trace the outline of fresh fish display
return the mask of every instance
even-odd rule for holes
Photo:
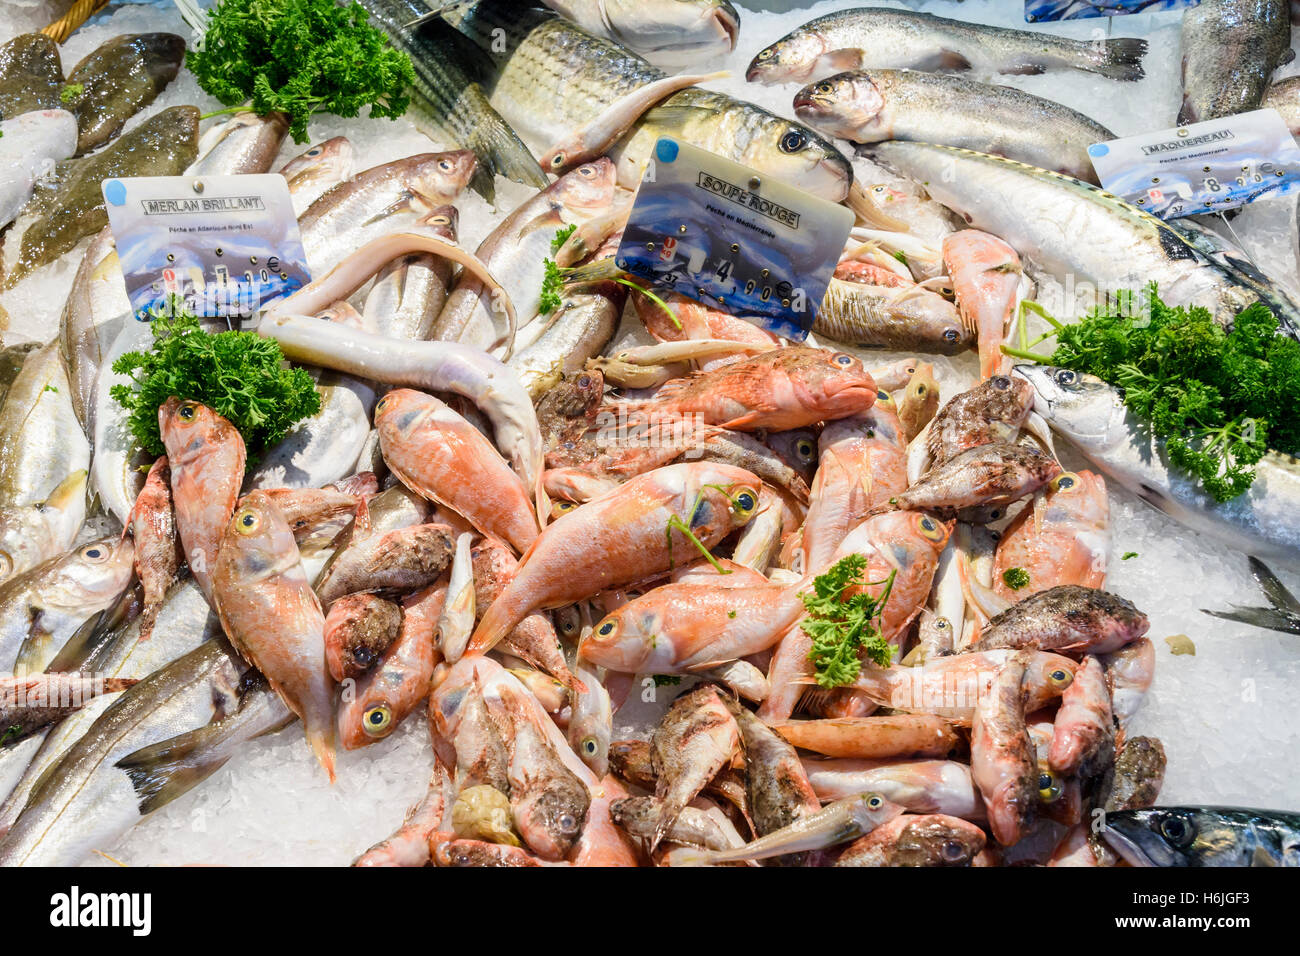
[[[122,277],[111,230],[106,227],[93,238],[77,271],[61,317],[59,339],[61,351],[68,367],[74,411],[88,436],[94,437],[98,407],[96,385],[101,369],[110,364],[108,356],[131,308]]]
[[[26,571],[38,564],[63,552],[70,548],[84,521],[87,477],[83,470],[68,476],[45,501],[0,510],[0,583]]]
[[[185,171],[185,175],[219,175],[258,174],[268,172],[288,132],[289,118],[281,113],[273,113],[263,118],[249,112],[237,114],[208,130],[198,141],[199,158]],[[294,179],[286,173],[292,195]]]
[[[1082,70],[1116,80],[1133,81],[1143,78],[1142,60],[1148,48],[1145,40],[1121,37],[1090,42],[958,21],[923,13],[874,7],[862,7],[832,13],[813,20],[760,51],[750,64],[747,79],[767,83],[814,80],[843,70],[865,68],[907,68],[923,70],[973,70],[980,73],[1033,74],[1060,69]]]
[[[325,192],[341,182],[352,177],[355,154],[355,149],[346,137],[335,137],[320,143],[314,144],[284,165],[278,172],[286,178],[295,215],[300,216]]]

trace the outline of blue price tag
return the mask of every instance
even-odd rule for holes
[[[657,140],[654,157],[643,178],[616,259],[619,268],[663,290],[674,291],[746,319],[785,338],[802,342],[811,327],[854,220],[850,209],[815,197],[768,175],[668,137]]]

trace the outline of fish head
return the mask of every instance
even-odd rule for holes
[[[801,349],[796,352],[792,350],[781,350],[774,359],[786,374],[797,400],[810,412],[816,413],[819,420],[832,420],[867,411],[877,400],[880,393],[873,379],[859,358],[848,353],[817,349]]]
[[[996,441],[1012,441],[1034,406],[1035,389],[1029,381],[1017,375],[994,375],[962,396],[962,411],[965,416],[986,420],[995,430],[990,437]]]
[[[59,558],[58,572],[42,601],[48,606],[56,605],[67,608],[104,608],[114,603],[130,583],[134,570],[135,547],[130,536],[124,538],[114,535],[85,543]]]
[[[562,176],[548,188],[552,198],[572,213],[581,213],[584,217],[612,205],[617,179],[617,168],[609,158],[603,156],[579,166]]]
[[[305,151],[292,159],[281,168],[280,172],[290,183],[300,176],[307,178],[327,177],[341,181],[350,177],[354,169],[355,149],[346,137],[338,136],[311,146]]]
[[[473,150],[453,150],[414,157],[408,162],[411,168],[407,178],[407,187],[434,205],[451,201],[466,188],[476,169],[477,158]]]
[[[575,778],[572,786],[552,786],[527,793],[514,807],[514,819],[520,834],[530,849],[545,859],[554,860],[564,859],[581,834],[589,804],[586,788]]]
[[[252,491],[241,500],[225,530],[219,549],[214,579],[219,575],[227,575],[236,585],[245,585],[280,574],[301,561],[291,528],[271,497],[260,491]]]
[[[597,622],[581,639],[578,649],[579,656],[593,664],[623,673],[633,674],[644,671],[654,657],[654,649],[666,640],[661,636],[661,615],[644,597],[624,605]]]
[[[1028,380],[1034,391],[1033,409],[1050,424],[1053,430],[1063,435],[1079,448],[1101,450],[1111,445],[1126,427],[1122,393],[1097,377],[1067,369],[1044,365],[1018,364],[1013,368],[1014,375]]]
[[[1047,698],[1060,696],[1073,683],[1075,674],[1079,667],[1079,663],[1063,655],[1047,652],[1035,652],[1027,663],[1024,681],[1025,686],[1041,688]]]
[[[815,30],[805,28],[786,36],[758,52],[748,66],[746,74],[747,81],[768,84],[808,81],[821,58],[829,52],[829,46],[825,38]]]
[[[85,519],[85,495],[88,473],[83,469],[71,475],[57,486],[42,503],[0,510],[0,582],[31,567],[60,547],[56,542],[66,543],[73,540]]]
[[[928,814],[911,819],[899,832],[895,844],[895,865],[912,866],[966,867],[983,850],[986,840],[983,830],[971,823],[956,817],[939,814]]]
[[[820,129],[838,136],[861,142],[872,126],[878,124],[886,105],[882,90],[868,72],[850,71],[819,80],[804,87],[795,96],[793,103],[796,116]]]
[[[586,687],[585,691],[576,692],[568,734],[574,750],[585,765],[599,778],[603,778],[609,770],[609,750],[612,737],[612,708],[608,692],[595,674],[583,667],[581,659],[575,669],[575,675]]]
[[[435,414],[442,403],[432,396],[412,389],[392,389],[376,403],[373,416],[374,426],[379,433],[382,448],[384,440],[409,440],[418,432],[430,415]]]
[[[742,468],[710,462],[693,462],[681,466],[684,470],[686,478],[683,487],[683,507],[693,509],[684,517],[692,532],[701,539],[716,536],[715,540],[732,530],[744,526],[759,512],[762,483],[754,474]]]
[[[1106,842],[1133,866],[1179,867],[1217,865],[1240,865],[1240,859],[1245,853],[1243,834],[1240,829],[1214,812],[1187,807],[1153,808],[1106,812],[1101,832]]]
[[[444,204],[432,208],[420,218],[419,224],[428,228],[431,233],[450,242],[455,242],[458,234],[459,214],[457,209],[454,205]]]
[[[685,66],[728,54],[734,50],[739,31],[740,16],[728,0],[604,0],[601,9],[614,37],[661,66]]]
[[[852,165],[832,142],[804,125],[772,115],[742,147],[740,161],[758,170],[771,174],[805,191],[833,202],[841,202],[847,197],[853,180]]]
[[[1105,481],[1101,475],[1087,470],[1076,472],[1063,472],[1048,483],[1046,501],[1048,507],[1060,508],[1081,525],[1092,527],[1106,527],[1109,509]]]
[[[192,465],[203,456],[210,454],[228,442],[238,441],[242,445],[243,440],[238,431],[227,419],[201,403],[171,396],[159,408],[159,426],[169,461],[174,469]]]
[[[816,432],[807,428],[799,428],[786,431],[770,433],[765,437],[765,443],[775,451],[783,460],[797,471],[808,481],[812,479],[819,461],[818,438]]]
[[[897,818],[905,812],[905,808],[887,799],[879,792],[867,792],[848,799],[854,802],[850,808],[851,816],[865,831],[871,831]]]

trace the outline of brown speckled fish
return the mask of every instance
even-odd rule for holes
[[[259,669],[291,710],[303,720],[309,745],[333,782],[336,736],[333,710],[333,685],[326,667],[324,641],[325,621],[321,606],[306,577],[291,529],[265,493],[254,491],[247,496],[225,529],[212,573],[212,600],[226,633],[242,656]]]
[[[967,867],[984,847],[986,841],[983,831],[973,824],[959,818],[942,814],[905,814],[890,821],[850,845],[836,860],[836,867]]]
[[[185,558],[196,581],[205,595],[212,600],[212,576],[218,548],[231,517],[244,476],[246,453],[243,437],[230,422],[202,404],[171,397],[159,409],[159,424],[171,473],[171,488],[176,527]]]
[[[397,604],[371,593],[358,593],[343,596],[331,604],[326,615],[324,633],[327,665],[334,680],[340,682],[350,678],[354,679],[373,669],[397,638],[402,621],[402,612]]]
[[[500,538],[522,553],[537,539],[538,529],[529,491],[488,439],[477,428],[433,396],[409,389],[397,389],[388,393],[375,407],[374,419],[385,461],[404,484],[426,498],[455,509],[483,533]]]
[[[1025,717],[1025,682],[1030,659],[1028,651],[1014,653],[999,669],[976,706],[971,738],[971,776],[983,796],[988,812],[990,829],[995,839],[1005,847],[1020,840],[1034,820],[1038,801],[1038,769],[1035,748],[1027,731]]]
[[[1041,649],[1064,652],[1105,654],[1116,651],[1145,634],[1149,627],[1149,619],[1128,600],[1106,591],[1074,585],[1063,585],[1032,595],[993,617],[976,642],[968,647],[968,652],[1034,646]]]
[[[1033,407],[1034,393],[1032,385],[1021,376],[996,376],[955,396],[944,404],[932,421],[926,440],[928,451],[934,465],[941,464],[961,452],[980,445],[1012,441]]]
[[[731,763],[740,746],[739,727],[715,685],[701,684],[675,700],[654,732],[651,743],[651,751],[656,781],[656,798],[661,802],[661,813],[649,848],[652,853],[681,811],[705,786],[719,770]]]
[[[984,523],[1001,517],[1008,505],[1033,493],[1063,471],[1056,460],[1030,447],[1005,443],[995,443],[967,449],[933,469],[920,480],[875,510],[884,512],[893,508],[931,511],[943,517],[955,517]]]

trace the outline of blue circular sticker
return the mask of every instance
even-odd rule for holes
[[[104,184],[104,194],[107,201],[114,206],[121,206],[125,204],[126,198],[126,188],[119,180],[111,180]]]
[[[1089,145],[1088,152],[1090,156],[1097,157],[1107,155],[1109,151],[1109,147],[1104,143]]]
[[[666,138],[662,138],[657,141],[656,148],[656,158],[660,161],[666,163],[673,163],[677,157],[679,150],[678,144],[674,140]]]

